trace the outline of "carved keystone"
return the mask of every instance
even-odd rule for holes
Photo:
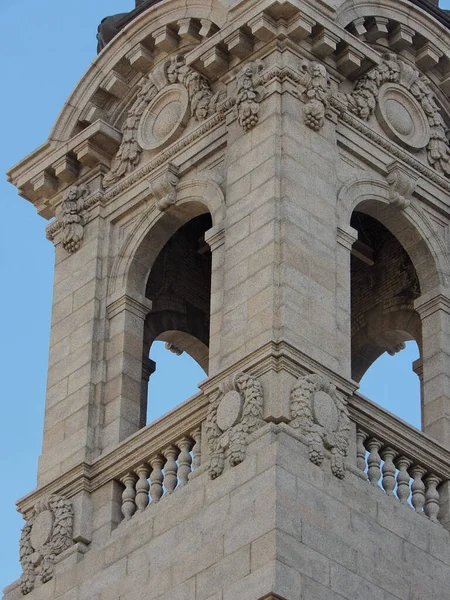
[[[159,211],[163,211],[167,210],[172,205],[176,203],[177,195],[176,187],[179,181],[178,172],[178,167],[171,163],[168,163],[164,168],[164,170],[159,172],[155,177],[149,180],[150,189],[156,200],[156,205]]]
[[[414,175],[412,171],[406,168],[396,161],[387,166],[388,174],[386,178],[390,188],[389,193],[389,199],[391,204],[402,210],[406,208],[410,204],[412,196],[417,185],[418,178]]]

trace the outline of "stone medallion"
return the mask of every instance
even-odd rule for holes
[[[32,526],[30,537],[32,547],[36,550],[43,547],[49,541],[53,531],[54,515],[50,510],[45,510],[38,514]]]
[[[422,108],[410,92],[400,85],[393,83],[387,83],[381,86],[379,94],[377,107],[375,111],[378,120],[385,133],[392,139],[404,147],[410,150],[417,151],[426,147],[430,139],[430,130],[426,116]]]
[[[338,410],[330,395],[324,391],[320,390],[313,395],[312,404],[314,415],[316,422],[329,431],[334,432],[338,429],[339,421],[339,415]]]
[[[151,102],[142,116],[137,135],[137,140],[140,146],[145,150],[155,150],[174,141],[181,133],[185,127],[190,117],[189,98],[188,92],[184,86],[180,84],[174,84],[165,88],[160,92],[156,96]]]
[[[223,431],[225,431],[232,427],[241,419],[242,407],[243,402],[240,394],[237,391],[233,390],[225,394],[220,403],[217,409],[217,426]]]

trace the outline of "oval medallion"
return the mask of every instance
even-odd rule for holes
[[[190,117],[189,100],[188,92],[185,87],[179,84],[174,84],[167,87],[157,94],[144,113],[141,119],[137,135],[137,140],[140,146],[145,150],[155,150],[174,141],[185,127]]]
[[[404,147],[410,150],[417,151],[424,148],[428,143],[430,139],[430,130],[427,118],[422,108],[410,92],[400,85],[393,83],[386,83],[381,86],[375,113],[378,121],[385,132],[389,137]]]
[[[241,396],[237,391],[228,391],[220,402],[217,411],[217,426],[224,432],[236,424],[240,420],[242,411],[242,404],[243,404]]]
[[[43,547],[50,539],[53,530],[54,516],[50,510],[44,510],[36,517],[31,530],[30,539],[32,547],[36,550]]]
[[[339,422],[339,415],[338,410],[333,400],[329,394],[323,391],[319,391],[314,394],[312,402],[313,409],[316,422],[324,427],[329,432],[333,432],[337,430]]]

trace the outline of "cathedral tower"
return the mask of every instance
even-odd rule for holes
[[[140,1],[131,13],[106,18],[99,28],[99,54],[63,108],[47,142],[10,171],[10,180],[49,222],[46,233],[57,249],[43,449],[39,462],[37,488],[17,503],[25,521],[20,547],[23,576],[5,590],[5,600],[217,600],[448,600],[450,593],[450,148],[446,133],[450,118],[450,17],[431,0],[245,0],[227,3],[220,0]],[[421,382],[423,432],[417,430],[357,393],[359,380],[383,352],[395,353],[407,340],[416,340],[421,354],[414,366]],[[155,366],[148,356],[152,343],[160,341],[193,357],[208,373],[200,392],[152,424],[146,425],[148,383]]]

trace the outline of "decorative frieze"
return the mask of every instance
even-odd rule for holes
[[[205,424],[208,442],[210,459],[209,472],[212,479],[221,475],[224,469],[226,460],[232,467],[241,463],[245,458],[249,435],[258,429],[263,425],[263,391],[261,383],[256,378],[244,373],[238,373],[233,378],[231,382],[223,385],[218,393],[211,398],[208,416]]]
[[[290,412],[291,420],[290,425],[304,435],[308,443],[310,460],[315,464],[320,465],[324,459],[324,448],[328,449],[331,453],[331,469],[333,474],[342,480],[345,476],[344,459],[347,453],[350,425],[346,401],[336,392],[336,387],[317,374],[311,374],[299,378],[292,388],[290,400]]]
[[[248,63],[240,72],[237,78],[236,91],[234,100],[239,123],[246,132],[258,123],[259,117],[260,103],[265,95],[265,91],[263,85],[263,81],[260,74],[264,67],[263,61],[257,61]]]
[[[37,577],[44,583],[52,579],[53,575],[55,559],[59,555],[73,544],[72,538],[73,524],[73,511],[71,502],[65,498],[57,495],[52,495],[37,502],[31,515],[28,519],[22,531],[20,542],[20,559],[23,571],[21,578],[21,590],[23,595],[30,593],[34,588]]]

